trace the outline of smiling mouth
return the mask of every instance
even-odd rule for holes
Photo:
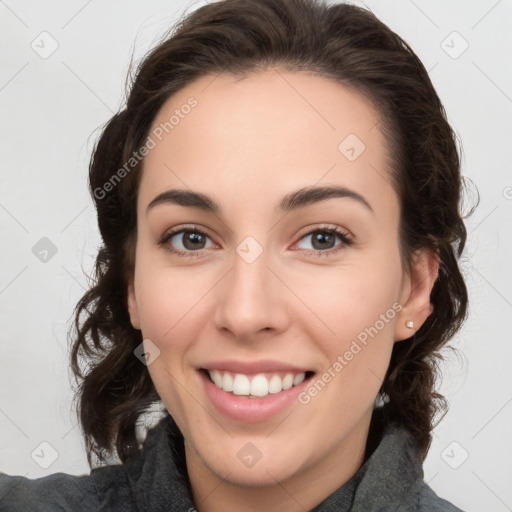
[[[274,372],[251,374],[235,373],[222,370],[214,370],[200,369],[216,387],[230,394],[243,397],[254,398],[263,398],[270,395],[276,395],[300,384],[304,381],[309,379],[314,375],[314,371],[298,372]]]

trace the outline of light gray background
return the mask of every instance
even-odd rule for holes
[[[88,159],[99,128],[123,103],[125,78],[132,50],[139,59],[186,9],[192,10],[205,2],[171,1],[0,1],[0,31],[2,66],[0,72],[1,137],[0,248],[1,365],[0,380],[0,470],[34,478],[60,471],[76,474],[89,472],[80,436],[71,407],[72,393],[69,379],[66,331],[75,304],[88,285],[83,271],[90,272],[99,241],[94,210],[86,188]],[[512,312],[511,232],[512,190],[510,125],[512,109],[511,34],[512,1],[377,0],[365,2],[379,17],[411,44],[426,66],[446,108],[450,121],[463,142],[463,173],[474,181],[481,195],[481,204],[468,223],[469,241],[463,263],[471,300],[469,320],[452,344],[461,352],[459,357],[447,351],[441,388],[451,403],[450,411],[435,431],[434,441],[425,466],[425,479],[442,496],[469,512],[512,510],[512,378],[512,350],[508,319]],[[43,237],[50,239],[58,251],[44,263],[31,250]],[[59,46],[47,59],[39,56],[50,49],[53,39]]]

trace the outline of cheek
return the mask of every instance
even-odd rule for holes
[[[296,277],[294,290],[314,315],[307,315],[310,324],[315,326],[317,336],[321,333],[337,349],[341,348],[340,343],[343,339],[343,345],[358,337],[364,339],[364,333],[371,329],[373,336],[389,337],[392,331],[396,314],[397,302],[400,278],[399,264],[392,268],[387,265],[363,265],[359,263],[347,265],[339,268],[320,269],[300,279]],[[307,329],[306,321],[303,327]],[[378,332],[376,335],[374,326]]]
[[[185,403],[190,394],[183,393],[183,389],[194,389],[193,374],[186,369],[190,366],[189,355],[195,340],[200,339],[200,332],[205,324],[208,314],[204,297],[207,290],[204,277],[200,278],[192,272],[182,268],[169,268],[164,265],[148,264],[144,265],[141,257],[139,271],[136,276],[137,301],[143,338],[151,341],[159,355],[148,367],[151,378],[160,396],[175,419],[179,422],[190,414],[190,404]]]
[[[172,343],[175,350],[179,349],[181,341],[189,339],[184,331],[200,325],[196,318],[204,314],[203,299],[210,286],[206,277],[203,273],[194,272],[191,268],[171,268],[154,264],[144,264],[140,259],[141,264],[135,278],[135,284],[137,292],[137,302],[143,336],[151,339],[160,344]]]
[[[305,317],[300,329],[308,332],[310,338],[316,341],[317,348],[323,351],[325,364],[322,374],[316,377],[321,381],[304,396],[304,403],[320,394],[324,397],[317,402],[317,407],[322,404],[330,410],[329,414],[335,422],[345,424],[348,420],[346,410],[352,410],[354,419],[371,407],[385,376],[394,342],[394,327],[397,314],[402,307],[397,301],[400,278],[400,260],[390,263],[383,259],[376,259],[369,265],[355,264],[329,270],[329,274],[312,276],[303,281],[297,293],[307,298],[307,306],[316,314]]]

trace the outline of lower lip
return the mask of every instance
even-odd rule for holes
[[[198,372],[203,383],[204,388],[207,395],[213,404],[220,413],[232,419],[245,422],[252,423],[262,422],[267,420],[285,410],[296,400],[298,395],[309,383],[310,378],[306,379],[300,384],[289,389],[275,394],[270,394],[262,398],[249,398],[246,396],[238,396],[217,387],[209,378],[204,371],[200,370]]]

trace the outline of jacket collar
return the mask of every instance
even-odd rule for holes
[[[388,511],[402,510],[401,506],[410,502],[423,485],[423,471],[416,445],[411,435],[403,428],[394,425],[390,425],[384,429],[380,442],[355,475],[346,483],[315,508],[312,512],[367,512],[371,510]]]
[[[316,507],[311,512],[366,512],[370,510],[379,510],[388,505],[403,503],[407,496],[411,496],[413,488],[423,484],[423,472],[418,452],[412,436],[404,429],[395,425],[389,425],[380,433],[374,443],[375,448],[367,452],[365,462],[353,477]],[[135,503],[140,511],[167,512],[171,504],[173,510],[191,511],[195,510],[187,472],[182,435],[169,413],[154,427],[148,431],[142,452],[128,459],[125,468]]]

